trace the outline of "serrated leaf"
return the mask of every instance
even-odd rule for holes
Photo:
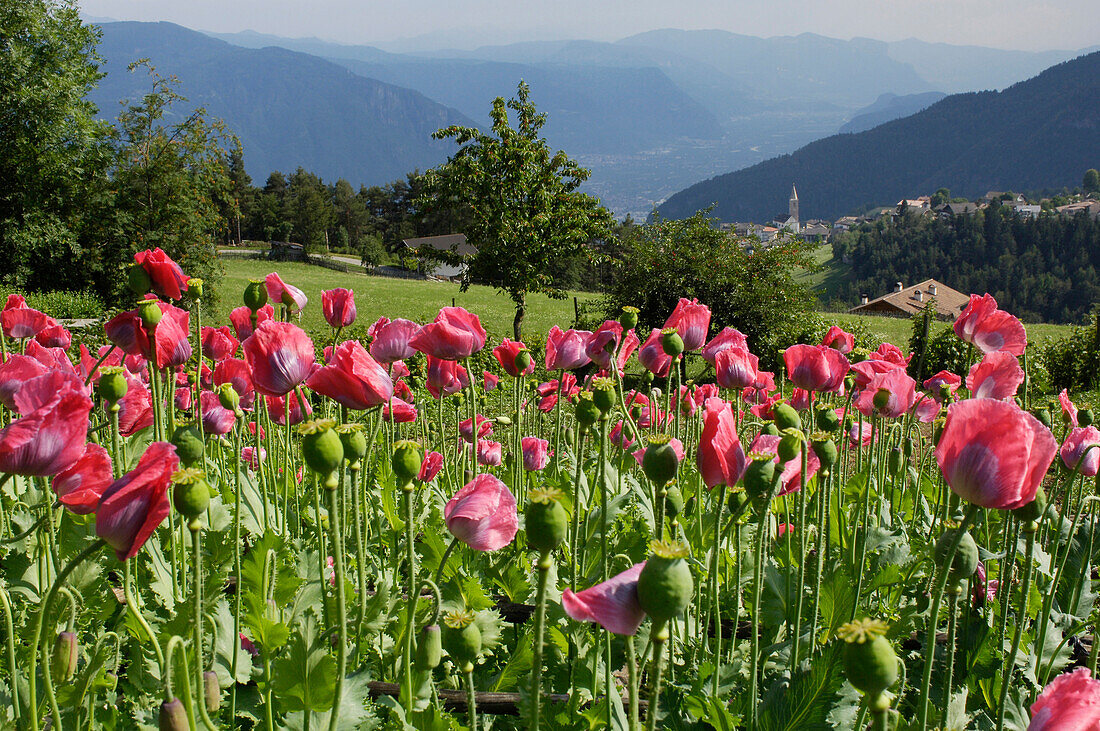
[[[312,614],[305,614],[289,643],[286,655],[274,661],[272,676],[272,684],[280,704],[289,711],[305,710],[326,711],[332,708],[335,693],[336,663],[319,640],[316,620]]]

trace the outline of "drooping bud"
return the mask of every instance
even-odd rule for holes
[[[679,461],[667,435],[655,435],[648,438],[648,445],[643,455],[642,462],[643,473],[656,485],[665,485],[676,477]]]
[[[541,553],[547,553],[558,547],[565,538],[568,525],[568,516],[562,502],[564,495],[559,489],[551,487],[536,487],[529,492],[529,503],[524,514],[527,540],[529,547]]]
[[[979,561],[979,555],[977,545],[969,532],[964,532],[961,538],[950,567],[948,578],[950,583],[955,583],[963,581],[972,576],[977,569]],[[953,541],[958,528],[946,530],[936,543],[934,553],[936,563],[942,566],[947,560],[947,554]]]
[[[268,303],[268,296],[264,282],[255,280],[251,280],[244,290],[243,299],[244,304],[254,313],[263,308]]]
[[[624,331],[632,329],[637,326],[639,317],[639,312],[638,308],[631,306],[624,306],[619,318],[619,322]]]
[[[216,672],[212,671],[207,671],[203,673],[204,691],[204,697],[206,708],[208,713],[215,713],[221,708],[221,692],[220,683]]]
[[[688,553],[687,546],[679,542],[652,541],[650,545],[651,554],[638,577],[637,594],[640,606],[654,621],[663,623],[682,614],[692,600],[694,592],[694,584],[690,568],[686,560]]]
[[[683,509],[684,505],[684,501],[681,490],[675,486],[669,486],[665,492],[665,512],[670,520],[676,519]]]
[[[414,658],[414,666],[420,671],[429,671],[440,665],[442,654],[442,635],[440,626],[436,624],[423,626],[417,639]]]
[[[422,450],[418,443],[410,440],[402,440],[394,444],[391,463],[398,485],[405,485],[411,483],[419,474],[423,460]]]
[[[160,731],[186,731],[189,727],[187,715],[186,711],[181,701],[177,697],[169,701],[163,701],[160,707],[159,718],[159,727]]]
[[[66,683],[74,677],[77,667],[79,648],[78,639],[74,632],[64,631],[57,635],[51,655],[51,671],[54,682]]]
[[[864,619],[843,624],[837,631],[837,635],[846,643],[843,648],[842,657],[847,679],[851,684],[870,698],[875,698],[896,682],[898,674],[898,663],[896,653],[885,636],[889,626],[880,620]]]
[[[898,474],[903,468],[905,461],[905,456],[901,447],[894,447],[889,451],[887,467],[891,474]]]
[[[180,470],[172,475],[171,481],[173,485],[173,503],[176,510],[189,519],[193,520],[205,512],[209,505],[211,498],[211,490],[202,471],[191,467]]]

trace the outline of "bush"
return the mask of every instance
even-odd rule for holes
[[[107,310],[104,303],[96,294],[89,292],[74,292],[58,290],[49,292],[19,293],[24,295],[29,307],[43,312],[57,319],[103,319]],[[4,291],[0,296],[0,301],[5,301],[8,295],[14,292]]]

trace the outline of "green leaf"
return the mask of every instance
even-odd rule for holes
[[[732,731],[738,727],[739,719],[730,712],[725,701],[712,695],[697,692],[686,696],[684,700],[684,708],[697,720],[707,724],[716,731]]]
[[[828,717],[842,684],[843,671],[841,666],[839,644],[834,642],[827,646],[820,656],[813,659],[808,672],[797,672],[791,680],[777,679],[772,685],[764,699],[759,728],[763,731],[781,730],[798,731],[829,728]]]
[[[272,685],[281,705],[289,711],[299,710],[326,711],[332,708],[335,693],[336,663],[318,638],[317,623],[312,614],[305,614],[288,645],[288,650],[285,656],[274,661]]]

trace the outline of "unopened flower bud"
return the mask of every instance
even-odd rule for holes
[[[215,713],[221,708],[221,692],[220,683],[216,672],[212,671],[207,671],[203,673],[204,692],[204,699],[208,713]]]
[[[1095,423],[1094,412],[1089,408],[1083,408],[1078,411],[1078,423],[1080,427],[1085,427],[1093,425]]]
[[[977,569],[979,561],[979,555],[977,545],[969,532],[964,532],[962,536],[950,567],[948,578],[950,583],[956,583],[965,580],[974,574]],[[936,563],[942,566],[947,560],[947,554],[958,530],[957,528],[945,531],[935,545],[934,554]]]
[[[1052,428],[1052,417],[1050,409],[1043,407],[1039,407],[1032,409],[1031,413],[1048,429]],[[1063,413],[1063,420],[1069,423],[1070,419],[1069,414]]]
[[[420,671],[429,671],[440,665],[442,654],[442,634],[440,626],[436,624],[423,626],[417,638],[414,659],[414,666]]]
[[[159,718],[159,727],[160,731],[187,731],[189,725],[186,711],[181,701],[177,697],[169,701],[163,701],[160,707]]]
[[[665,492],[665,501],[664,505],[666,514],[670,520],[676,519],[681,513],[684,507],[684,501],[681,490],[675,486],[670,486]]]
[[[66,683],[74,677],[76,671],[79,651],[79,643],[77,637],[73,632],[63,631],[57,635],[51,655],[51,670],[54,682]]]

